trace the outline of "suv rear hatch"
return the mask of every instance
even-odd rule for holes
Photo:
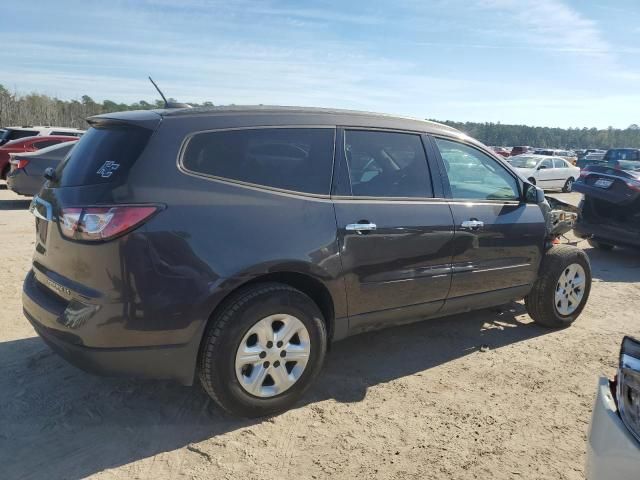
[[[148,113],[156,117],[155,122],[132,122],[121,119],[95,117],[89,121],[92,127],[78,142],[32,202],[31,209],[36,218],[36,242],[31,279],[41,292],[49,297],[41,300],[55,310],[64,311],[71,300],[95,302],[100,297],[109,303],[122,295],[117,277],[121,245],[117,238],[132,230],[156,211],[157,207],[131,204],[132,197],[127,183],[128,173],[143,151],[160,120],[160,115]]]

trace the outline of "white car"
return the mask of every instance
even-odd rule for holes
[[[509,158],[509,163],[516,168],[519,173],[531,183],[543,189],[561,189],[565,192],[572,192],[573,182],[580,176],[580,169],[572,165],[564,159],[559,157],[551,157],[543,155],[524,154]]]
[[[586,480],[637,480],[640,476],[640,342],[630,337],[625,337],[622,344],[618,374],[613,382],[605,377],[600,379],[588,434],[586,468]]]

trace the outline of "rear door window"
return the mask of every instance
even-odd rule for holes
[[[9,141],[27,137],[32,136],[37,136],[39,132],[34,130],[9,130],[9,132],[7,138]]]
[[[380,197],[433,197],[433,191],[426,156],[420,135],[414,134],[376,131],[348,130],[345,133],[345,156],[347,161],[353,196]]]
[[[108,127],[93,127],[86,132],[76,144],[63,163],[59,165],[56,174],[58,185],[62,187],[112,182],[124,178],[145,147],[153,131],[128,125],[118,126],[111,125]]]
[[[55,145],[61,142],[60,140],[46,140],[48,141],[34,142],[34,147],[38,149],[42,149],[50,146]]]
[[[51,135],[65,136],[76,137],[80,137],[81,135],[81,133],[75,132],[57,131],[53,131],[52,133],[51,131]]]
[[[554,167],[557,168],[567,168],[568,166],[566,162],[562,159],[555,159],[553,160],[554,164]]]
[[[269,187],[313,194],[329,194],[332,174],[335,128],[259,128],[197,133],[189,140],[182,157],[182,166],[192,172],[234,181],[244,182]]]
[[[549,169],[553,168],[553,164],[551,160],[545,159],[540,163],[539,167],[543,167],[544,168]]]

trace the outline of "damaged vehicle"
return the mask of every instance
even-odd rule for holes
[[[640,149],[610,149],[605,156],[605,163],[597,165],[590,165],[581,171],[580,177],[574,184],[574,190],[585,195],[579,206],[579,214],[574,230],[577,236],[587,239],[592,246],[605,250],[610,250],[617,246],[627,246],[640,248]]]
[[[570,245],[555,245],[557,237],[571,228],[571,215],[552,208],[541,189],[529,183],[488,148],[459,131],[441,124],[371,113],[323,109],[260,106],[256,107],[170,108],[164,110],[111,113],[89,118],[91,127],[49,178],[30,206],[36,219],[35,252],[23,289],[23,311],[37,332],[52,348],[78,367],[97,373],[171,379],[189,385],[197,381],[222,408],[236,415],[254,417],[283,411],[300,399],[319,373],[330,343],[362,332],[524,300],[527,311],[537,324],[550,328],[569,328],[588,303],[592,273],[586,253]]]
[[[619,366],[615,378],[611,381],[605,376],[600,377],[588,433],[586,465],[586,479],[591,480],[636,480],[640,471],[640,341],[630,336],[625,336],[622,343],[619,358]]]

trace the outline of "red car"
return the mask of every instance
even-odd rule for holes
[[[0,147],[0,179],[6,179],[10,169],[9,159],[10,153],[18,153],[31,152],[63,142],[76,141],[79,139],[74,137],[57,135],[56,136],[36,136],[21,138],[7,143]]]

